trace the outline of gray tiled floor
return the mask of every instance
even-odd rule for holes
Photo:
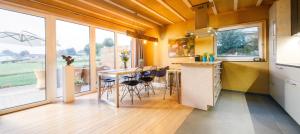
[[[209,110],[208,112],[200,110],[195,109],[187,118],[181,126],[177,131],[178,134],[300,134],[300,126],[287,115],[281,108],[271,97],[262,95],[246,94],[234,92],[226,91],[222,91],[219,101],[217,102],[217,106]]]

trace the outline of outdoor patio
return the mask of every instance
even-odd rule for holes
[[[35,85],[25,85],[27,86],[22,86],[6,88],[0,89],[0,109],[4,109],[8,108],[22,105],[40,101],[45,100],[45,90],[36,89]]]
[[[4,109],[8,108],[22,105],[36,102],[40,101],[45,100],[45,89],[38,89],[37,90],[36,85],[27,85],[25,86],[21,86],[5,88],[0,89],[0,109]],[[87,84],[86,86],[82,86],[80,92],[84,92],[89,91],[89,87]],[[57,88],[57,97],[61,97],[63,93],[62,90],[62,88]]]

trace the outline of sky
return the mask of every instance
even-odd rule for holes
[[[20,33],[23,31],[27,31],[36,35],[40,38],[45,39],[45,19],[41,17],[34,16],[26,14],[14,12],[6,10],[0,9],[0,32],[9,32]],[[75,48],[76,51],[82,50],[85,46],[85,45],[89,43],[89,27],[87,26],[77,24],[58,20],[56,22],[56,38],[58,45],[56,49],[61,50],[69,48]],[[18,45],[9,43],[5,43],[3,39],[0,38],[0,52],[4,50],[10,50],[17,53],[26,50],[33,54],[45,54],[45,44],[41,43],[33,47],[25,45]],[[105,38],[110,38],[114,39],[114,32],[100,29],[96,29],[96,43],[102,43]],[[118,45],[130,45],[131,38],[123,34],[117,33],[117,39]]]
[[[0,9],[0,32],[11,32],[20,33],[23,31],[29,31],[33,33],[41,38],[45,38],[45,22],[44,18],[28,15],[9,11]],[[45,53],[45,51],[44,47],[37,47],[33,48],[33,47],[17,45],[5,43],[0,39],[0,51],[6,50],[8,49],[15,52],[20,52],[24,50],[30,50],[28,51],[34,54],[41,54]]]

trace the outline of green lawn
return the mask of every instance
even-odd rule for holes
[[[43,65],[43,63],[33,62],[20,62],[16,63],[1,63],[0,66],[0,88],[10,87],[26,85],[31,85],[36,83],[36,79],[33,71],[36,69],[40,69],[44,68]]]
[[[11,87],[27,85],[31,85],[36,83],[36,79],[34,73],[32,72],[28,72],[30,73],[23,73],[12,75],[0,76],[0,88]]]
[[[1,63],[0,66],[0,77],[2,77],[2,75],[6,75],[22,73],[27,72],[33,72],[34,69],[40,69],[44,68],[43,63],[31,62],[19,62],[17,63]]]
[[[0,66],[0,88],[19,86],[27,85],[31,85],[36,83],[36,78],[34,72],[34,70],[45,70],[44,63],[40,62],[18,62],[16,63],[1,63]],[[88,61],[84,60],[80,61],[75,61],[74,66],[79,67],[86,66],[88,63]],[[57,65],[60,69],[65,64],[63,61],[58,61]]]

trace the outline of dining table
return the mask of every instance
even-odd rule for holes
[[[98,71],[97,74],[99,79],[98,80],[99,87],[97,91],[98,95],[98,102],[103,101],[107,102],[108,104],[113,105],[118,108],[119,106],[120,108],[120,83],[120,76],[123,76],[135,73],[138,71],[137,68],[129,68],[125,69],[116,69],[106,70]],[[106,97],[102,97],[103,91],[102,93],[101,82],[103,76],[107,76],[114,77],[115,79],[115,97],[114,102],[112,102],[107,99],[104,98]],[[139,70],[140,71],[149,71],[154,68],[151,66],[146,66]],[[160,67],[156,68],[159,69],[159,68]]]

